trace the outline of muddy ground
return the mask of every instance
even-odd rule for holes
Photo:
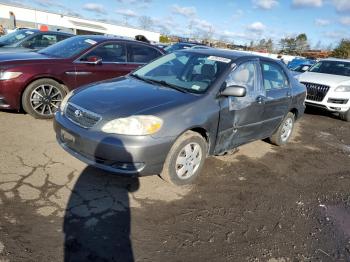
[[[87,166],[67,154],[57,145],[52,128],[52,122],[35,120],[28,115],[0,112],[0,261],[205,261],[265,261],[274,262],[297,261],[350,261],[350,124],[339,120],[328,114],[312,110],[298,124],[293,141],[285,147],[275,147],[263,141],[258,141],[240,148],[239,152],[233,155],[209,158],[196,185],[185,188],[173,188],[158,177],[128,178],[115,176]]]

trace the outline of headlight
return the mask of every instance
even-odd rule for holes
[[[0,74],[0,80],[8,80],[16,78],[20,76],[21,74],[22,76],[22,72],[13,72],[5,71],[1,71]]]
[[[128,135],[148,135],[153,134],[159,131],[163,123],[163,120],[157,117],[149,115],[139,115],[135,116],[131,116],[126,118],[120,118],[107,122],[101,129],[103,132],[110,133]]]
[[[72,91],[70,92],[65,96],[60,105],[60,110],[63,112],[65,109],[69,99],[70,99],[70,97],[75,93]]]
[[[350,92],[350,86],[339,86],[333,91],[338,92]]]

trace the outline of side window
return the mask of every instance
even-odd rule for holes
[[[110,43],[102,45],[101,45],[89,52],[82,58],[81,57],[81,61],[87,61],[88,57],[95,56],[101,58],[103,62],[125,62],[126,60],[126,56],[125,45],[121,43]]]
[[[42,48],[47,47],[53,44],[57,43],[57,37],[56,35],[44,34],[39,34],[41,35],[37,35],[31,38],[23,44],[24,47],[31,48]]]
[[[139,44],[130,44],[129,51],[130,49],[130,62],[141,63],[147,63],[153,60],[162,55],[159,51],[154,48]]]
[[[70,37],[69,35],[57,35],[57,40],[58,42],[66,39]]]
[[[276,89],[282,89],[287,88],[289,87],[289,83],[287,78],[281,67],[277,64],[272,63],[268,62],[262,62],[261,65],[262,69],[262,73],[264,85],[264,87],[266,91]]]
[[[244,108],[248,106],[253,102],[255,102],[257,97],[265,93],[258,81],[259,77],[258,78],[259,70],[258,72],[259,66],[258,62],[252,61],[241,64],[231,72],[228,76],[226,80],[226,86],[230,86],[234,85],[243,86],[247,88],[246,96],[242,97],[230,97],[230,110],[235,110]]]

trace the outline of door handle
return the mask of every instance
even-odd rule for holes
[[[256,102],[259,104],[264,104],[265,102],[265,97],[261,96],[259,96],[256,98]]]

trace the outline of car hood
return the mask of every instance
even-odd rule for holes
[[[343,84],[350,85],[350,77],[345,76],[328,74],[320,73],[309,72],[305,72],[297,76],[297,79],[301,82],[307,82],[331,86],[337,86],[341,84]]]
[[[8,53],[7,52],[3,53],[0,52],[0,63],[7,62],[11,62],[24,61],[28,62],[28,60],[41,60],[54,59],[52,58],[47,56],[36,52],[32,52]]]
[[[70,98],[69,102],[95,113],[102,115],[105,120],[112,119],[119,117],[125,117],[137,114],[156,114],[161,107],[168,106],[174,106],[189,102],[195,99],[197,96],[190,93],[183,93],[179,91],[165,87],[154,85],[128,77],[120,77],[122,78],[113,79],[93,84],[80,89]]]

